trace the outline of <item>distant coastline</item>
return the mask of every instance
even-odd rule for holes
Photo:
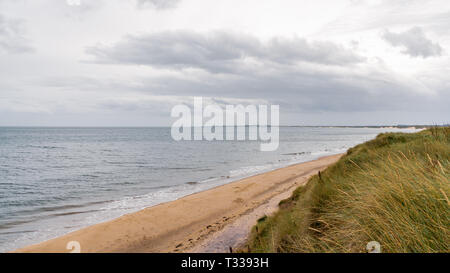
[[[450,124],[434,125],[428,125],[413,124],[409,125],[280,125],[276,127],[287,127],[310,128],[376,128],[380,129],[385,128],[410,129],[414,128],[418,129],[422,129],[436,127],[446,127],[450,126]],[[0,128],[170,128],[170,126],[110,126],[48,126],[40,125],[22,126],[18,126],[0,125]],[[252,126],[257,126],[255,125],[245,125],[245,127]]]

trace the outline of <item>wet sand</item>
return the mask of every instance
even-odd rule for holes
[[[277,208],[279,201],[289,197],[295,188],[306,183],[310,177],[338,160],[341,155],[333,155],[311,161],[290,166],[243,179],[205,191],[186,196],[177,200],[150,207],[134,213],[128,214],[113,220],[88,227],[48,241],[16,250],[15,252],[47,252],[58,253],[71,252],[67,248],[68,243],[74,241],[79,243],[81,252],[176,252],[227,252],[230,247],[236,248],[244,244],[248,234],[258,218],[273,213]]]

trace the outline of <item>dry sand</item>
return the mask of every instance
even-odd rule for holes
[[[308,178],[338,160],[341,155],[333,155],[311,161],[290,166],[254,176],[181,198],[177,200],[150,207],[137,212],[125,215],[114,220],[94,225],[45,242],[19,249],[14,252],[70,252],[67,248],[67,244],[72,241],[80,242],[81,252],[227,252],[230,246],[234,248],[238,247],[244,243],[251,228],[259,217],[269,214],[276,210],[279,201],[289,197],[295,188],[307,182]]]

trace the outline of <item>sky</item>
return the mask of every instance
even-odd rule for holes
[[[203,97],[206,103],[227,104],[280,104],[280,125],[365,125],[438,124],[449,123],[450,111],[450,0],[319,0],[311,1],[289,0],[0,0],[0,126],[170,126],[174,120],[170,115],[172,107],[179,104],[192,105],[194,96]]]

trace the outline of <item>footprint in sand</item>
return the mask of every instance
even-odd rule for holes
[[[239,187],[234,187],[238,189],[235,190],[235,193],[242,192],[246,190],[255,184],[256,183],[251,183],[241,188]]]

